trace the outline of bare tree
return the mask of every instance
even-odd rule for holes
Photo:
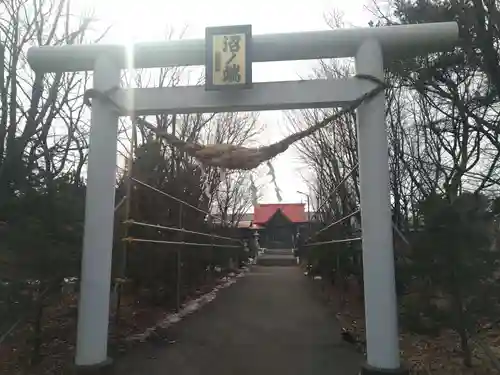
[[[355,118],[353,114],[347,114],[340,117],[335,123],[297,144],[297,149],[304,163],[310,167],[315,174],[316,186],[310,186],[316,196],[315,199],[320,203],[318,208],[321,219],[325,222],[331,221],[334,217],[338,218],[346,215],[355,210],[359,203],[359,189],[358,185],[356,133]],[[293,129],[297,130],[315,123],[330,115],[331,110],[308,110],[289,113],[288,117]],[[312,73],[315,78],[325,78],[329,79],[349,76],[351,69],[349,65],[342,65],[335,62],[325,61]]]
[[[0,29],[3,35],[1,42],[5,48],[5,73],[4,86],[1,91],[0,142],[0,203],[5,203],[15,191],[23,191],[34,182],[25,177],[30,174],[47,187],[56,177],[71,173],[78,181],[86,155],[85,151],[86,145],[85,137],[87,133],[83,104],[80,97],[88,82],[88,75],[84,73],[33,74],[27,64],[26,57],[26,49],[33,45],[56,45],[80,43],[88,40],[89,28],[93,20],[90,16],[76,18],[71,13],[70,1],[64,0],[52,2],[41,0],[30,2],[19,0],[13,0],[0,5],[1,12],[4,17],[0,21]],[[92,40],[99,41],[105,32]]]
[[[227,173],[223,175],[215,196],[215,208],[216,212],[220,213],[222,220],[231,223],[237,224],[245,213],[252,207],[254,198],[252,191],[250,172],[242,171],[244,172],[236,171],[238,172]]]

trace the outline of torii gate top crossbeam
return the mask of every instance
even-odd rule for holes
[[[322,31],[258,35],[252,36],[252,62],[261,62],[351,57],[355,55],[362,43],[368,39],[374,39],[379,43],[385,55],[396,57],[413,56],[440,50],[452,46],[458,36],[458,25],[454,22],[442,22],[411,25],[403,25],[383,27],[342,29]],[[99,44],[33,47],[28,50],[28,60],[33,70],[40,72],[64,72],[93,70],[98,56],[105,54],[113,56],[121,68],[128,68],[131,63],[134,68],[146,68],[180,66],[205,66],[205,39],[200,39],[168,41],[149,43],[138,43],[129,47],[122,45],[109,45]]]

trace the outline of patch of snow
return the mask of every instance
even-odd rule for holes
[[[167,317],[162,320],[158,323],[158,327],[162,328],[166,328],[173,324],[174,324],[180,321],[182,319],[181,318],[178,313],[174,313],[167,315]]]
[[[216,286],[209,292],[195,299],[189,301],[182,305],[180,311],[177,313],[167,313],[164,318],[157,322],[155,326],[148,328],[142,333],[131,335],[126,338],[126,341],[132,342],[135,341],[144,342],[155,333],[155,331],[159,328],[165,329],[182,320],[185,316],[189,315],[198,310],[205,305],[213,301],[216,297],[217,292],[230,286],[235,283],[237,279],[243,277],[250,269],[246,267],[241,270],[240,274],[231,273],[227,277],[223,277],[218,280]]]

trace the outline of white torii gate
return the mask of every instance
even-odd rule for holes
[[[402,373],[399,351],[391,217],[389,194],[388,147],[386,132],[384,95],[381,93],[371,100],[362,104],[357,111],[361,202],[363,259],[367,347],[367,365],[362,372],[366,374]],[[108,363],[107,348],[114,208],[118,116],[127,113],[117,113],[116,108],[105,102],[96,100],[92,108],[80,299],[79,304],[76,365],[86,368]],[[253,36],[251,43],[251,62],[258,62],[355,57],[356,72],[383,79],[383,61],[433,52],[452,46],[458,40],[458,27],[456,23],[431,23],[425,24],[370,28],[362,28]],[[224,112],[343,107],[374,88],[375,84],[352,78],[347,79],[260,83],[254,83],[251,88],[235,91],[207,91],[202,87],[153,88],[119,89],[110,96],[121,107],[140,115],[166,113]],[[74,45],[55,47],[31,47],[28,52],[28,59],[32,69],[39,73],[58,72],[94,71],[94,88],[102,92],[119,86],[121,69],[205,65],[206,56],[205,39],[136,44],[128,49],[122,45]]]

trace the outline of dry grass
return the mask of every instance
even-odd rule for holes
[[[0,347],[0,375],[73,375],[73,364],[75,352],[77,307],[77,297],[73,294],[69,293],[56,300],[44,309],[41,353],[41,361],[35,365],[30,365],[33,347],[33,325],[29,322],[20,326]],[[138,303],[134,295],[125,295],[122,300],[122,306],[120,312],[120,321],[116,325],[113,318],[110,319],[109,348],[111,356],[115,358],[126,353],[130,348],[139,342],[130,340],[133,335],[141,334],[161,321],[169,311],[161,306],[154,307]],[[212,290],[217,284],[222,283],[222,279],[201,287],[185,298],[186,302]]]
[[[454,331],[447,330],[441,332],[439,336],[435,337],[414,334],[402,331],[400,335],[400,347],[403,360],[409,368],[411,374],[454,375],[488,375],[499,374],[487,353],[477,345],[472,343],[473,368],[467,368],[463,366],[458,337]],[[365,341],[364,306],[359,288],[350,289],[343,297],[341,303],[341,297],[334,286],[317,285],[322,289],[322,295],[330,306],[337,312],[337,316],[343,328],[348,329],[358,340]],[[485,328],[477,338],[483,345],[491,350],[490,355],[500,356],[500,329],[494,328],[490,325],[485,325]],[[319,284],[322,282],[313,281]]]

